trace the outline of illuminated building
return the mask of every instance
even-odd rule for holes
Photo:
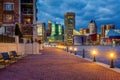
[[[38,40],[41,42],[45,42],[46,40],[46,36],[45,27],[45,23],[38,23],[37,26],[37,32]]]
[[[60,24],[52,23],[51,26],[51,34],[48,38],[48,41],[51,42],[58,42],[63,41],[64,37],[64,30],[62,25]]]
[[[89,30],[89,33],[92,34],[96,34],[97,32],[97,26],[95,21],[93,20],[91,20],[88,26]]]
[[[101,28],[101,38],[104,38],[106,33],[107,33],[106,30],[115,29],[115,25],[111,24],[105,24],[107,25],[102,25]]]
[[[46,34],[48,36],[52,35],[51,34],[51,28],[52,24],[51,21],[48,21],[48,28]]]
[[[85,35],[85,34],[89,34],[89,29],[87,28],[84,28],[80,29],[80,34]]]
[[[120,29],[108,29],[110,30],[106,30],[106,34],[104,40],[107,45],[112,45],[112,44],[116,45],[120,45]]]
[[[75,27],[75,13],[73,12],[67,12],[66,14],[65,12],[64,19],[65,28],[64,31],[64,40],[67,46],[68,45],[73,45],[73,30]]]

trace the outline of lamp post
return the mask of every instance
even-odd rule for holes
[[[72,53],[72,47],[69,48],[70,53]]]
[[[74,48],[74,53],[76,56],[77,52],[77,48]]]
[[[93,55],[93,62],[96,62],[96,57],[97,53],[94,49],[92,53]]]
[[[110,68],[114,68],[114,53],[110,53]]]
[[[82,52],[82,57],[85,58],[85,49],[83,49]]]

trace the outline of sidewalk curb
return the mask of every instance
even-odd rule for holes
[[[120,73],[120,68],[115,68],[117,67],[113,68],[110,68],[110,65],[103,63],[97,62],[95,62],[93,63],[104,67],[110,70],[114,71],[118,73]],[[84,59],[88,61],[93,62],[91,59],[86,58],[82,58],[82,56],[78,55],[74,55],[74,53],[71,53],[71,55]]]

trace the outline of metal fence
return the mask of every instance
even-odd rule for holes
[[[0,43],[15,43],[15,37],[12,37],[5,35],[0,34]]]

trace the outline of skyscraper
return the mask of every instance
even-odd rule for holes
[[[51,28],[52,24],[50,20],[48,22],[48,26],[47,33],[46,31],[47,36],[50,36],[51,34]]]
[[[46,41],[46,36],[45,27],[45,23],[38,23],[37,26],[37,33],[38,39],[41,43],[42,42]]]
[[[75,13],[73,12],[68,12],[64,14],[64,22],[65,26],[64,33],[64,40],[67,46],[68,45],[73,45],[73,30],[75,27]]]
[[[89,33],[92,34],[96,34],[97,32],[97,26],[95,20],[91,20],[88,26],[89,30]]]

